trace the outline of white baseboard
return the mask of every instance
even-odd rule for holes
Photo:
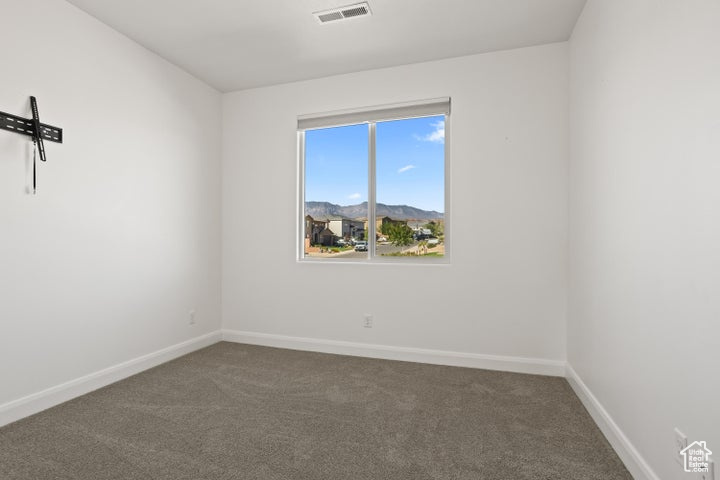
[[[0,427],[62,403],[171,360],[221,341],[221,331],[215,331],[168,347],[61,384],[16,400],[0,405]]]
[[[565,376],[565,361],[530,358],[502,356],[402,347],[322,339],[307,338],[261,333],[230,330],[222,330],[222,337],[224,341],[299,350],[413,362],[441,365],[465,367],[554,376]]]
[[[660,480],[659,476],[654,472],[610,415],[574,370],[571,365],[567,364],[566,378],[573,389],[598,426],[635,480]]]
[[[290,349],[441,365],[475,368],[554,376],[565,376],[579,398],[620,458],[636,480],[660,480],[620,428],[570,365],[563,361],[520,357],[501,356],[392,346],[299,337],[231,330],[222,330],[203,335],[64,383],[13,401],[0,405],[0,427],[108,385],[220,341],[225,341]]]

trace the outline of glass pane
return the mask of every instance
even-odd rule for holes
[[[376,123],[376,255],[406,257],[429,256],[444,256],[445,164],[445,115],[381,122]]]
[[[367,197],[368,187],[368,124],[345,126],[305,131],[305,194],[304,225],[304,256],[315,259],[326,259],[331,258],[347,260],[355,258],[368,259],[367,235],[368,209]]]

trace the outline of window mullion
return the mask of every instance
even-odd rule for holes
[[[370,259],[375,258],[376,252],[376,170],[376,122],[369,122],[368,126],[369,130],[368,141],[369,142],[368,149],[368,239],[368,253]]]

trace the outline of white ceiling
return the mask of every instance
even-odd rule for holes
[[[67,0],[71,3],[223,92],[384,67],[568,40],[586,0],[368,0],[373,15],[323,24],[319,24],[311,12],[356,3],[351,0]]]

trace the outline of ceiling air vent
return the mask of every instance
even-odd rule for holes
[[[366,2],[346,6],[312,13],[320,23],[328,23],[334,21],[357,17],[361,16],[370,15],[371,11],[368,3]]]

